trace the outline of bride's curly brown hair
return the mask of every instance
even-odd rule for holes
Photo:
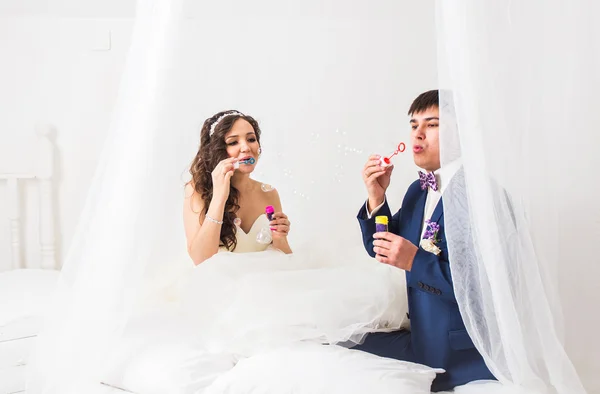
[[[203,210],[201,214],[201,220],[206,214],[213,196],[212,172],[219,162],[229,157],[226,150],[225,136],[231,129],[238,119],[245,119],[253,128],[259,145],[261,132],[257,121],[253,118],[233,110],[220,112],[205,120],[201,130],[200,147],[190,167],[190,173],[192,177],[191,183],[196,193],[203,199]],[[223,221],[220,234],[220,244],[226,247],[230,250],[234,250],[237,245],[235,220],[239,205],[239,192],[234,186],[230,184],[230,192],[224,208]],[[223,116],[214,129],[214,133],[210,135],[211,127]]]

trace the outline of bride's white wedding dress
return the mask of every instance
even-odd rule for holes
[[[335,265],[310,251],[286,255],[270,246],[257,242],[256,236],[261,229],[270,225],[265,215],[260,215],[246,234],[238,225],[236,236],[238,244],[234,252],[223,250],[193,269],[182,286],[180,308],[193,326],[206,347],[212,351],[227,351],[248,356],[270,349],[302,341],[331,344],[350,341],[356,343],[368,332],[394,330],[400,328],[406,318],[407,309],[403,275],[399,270],[376,263],[363,253],[352,261],[346,256],[344,261]]]
[[[264,251],[271,245],[257,242],[257,237],[263,228],[269,229],[269,221],[266,214],[262,214],[256,218],[256,219],[247,233],[243,230],[239,224],[236,224],[236,235],[237,245],[233,252],[236,253],[248,253]],[[229,251],[225,247],[220,247],[220,253]]]

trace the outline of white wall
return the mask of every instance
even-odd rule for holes
[[[104,0],[100,1],[92,0],[2,0],[0,3],[0,15],[7,16],[44,16],[59,17],[82,18],[130,18],[134,16],[136,0]]]
[[[56,203],[59,257],[63,256],[74,229],[107,128],[130,38],[131,20],[121,19],[89,19],[30,16],[15,16],[0,18],[0,51],[2,58],[0,65],[0,133],[4,137],[12,135],[32,135],[36,122],[50,122],[58,130],[56,143],[59,151],[56,183],[58,198]],[[28,196],[28,204],[24,206],[23,213],[27,216],[25,257],[36,264],[38,255],[37,234],[33,225],[37,211],[37,196],[34,189],[26,186],[24,190]],[[4,184],[0,183],[0,271],[10,261],[8,253],[7,221],[3,203],[5,199]]]

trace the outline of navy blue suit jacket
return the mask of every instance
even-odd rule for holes
[[[406,272],[407,289],[411,330],[392,333],[379,333],[371,334],[366,338],[365,343],[355,348],[384,356],[424,364],[431,367],[444,369],[446,373],[437,375],[432,387],[432,391],[448,390],[475,380],[494,379],[474,345],[465,328],[454,293],[444,229],[443,203],[441,198],[430,219],[440,225],[438,236],[440,242],[436,244],[442,251],[438,256],[419,247],[410,272]],[[420,242],[427,191],[422,191],[418,180],[409,187],[400,210],[392,216],[387,201],[375,216],[386,215],[389,219],[389,232],[402,236],[417,246]],[[375,227],[374,217],[369,219],[364,205],[357,216],[361,227],[364,245],[370,256],[375,257],[373,246]]]

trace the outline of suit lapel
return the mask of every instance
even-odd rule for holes
[[[439,224],[441,218],[443,214],[443,196],[439,201],[434,211],[430,220]]]
[[[423,230],[424,216],[425,207],[427,198],[427,191],[421,193],[415,205],[415,209],[409,235],[410,238],[408,238],[412,243],[418,246],[421,240],[421,234]],[[430,220],[439,224],[443,214],[443,198],[440,199],[436,206]]]

